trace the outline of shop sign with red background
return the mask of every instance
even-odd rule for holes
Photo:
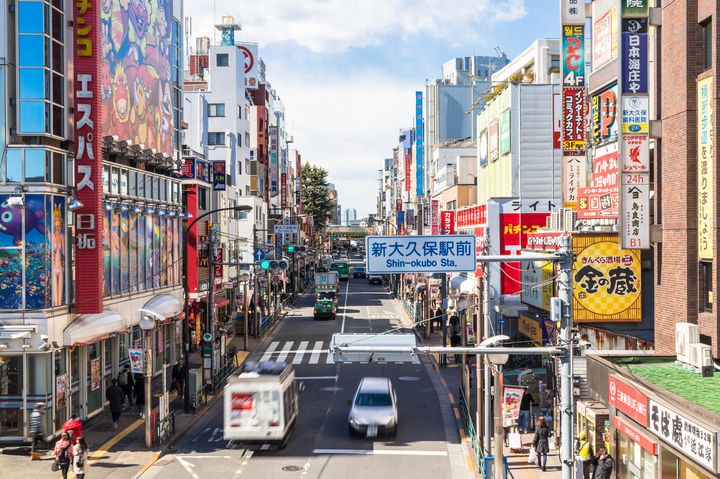
[[[528,235],[534,233],[540,228],[545,226],[548,217],[550,213],[500,213],[500,255],[520,255],[520,250],[527,247]],[[521,262],[506,262],[501,264],[502,275],[501,284],[501,294],[514,294],[520,292],[521,288]]]
[[[614,377],[610,376],[608,379],[608,394],[609,402],[622,412],[644,426],[648,426],[648,397],[641,393]]]
[[[487,205],[480,205],[458,211],[457,214],[457,227],[460,228],[471,227],[477,225],[485,225],[487,222]]]
[[[585,92],[584,88],[563,88],[562,111],[563,152],[567,152],[571,151],[581,153],[585,151]]]
[[[287,206],[287,173],[283,172],[282,174],[281,172],[281,183],[280,187],[281,199],[281,208],[286,208]]]
[[[618,151],[616,149],[605,154],[599,155],[593,158],[593,180],[592,185],[593,187],[608,188],[618,188],[619,184],[618,177]]]
[[[528,234],[527,243],[525,249],[541,251],[557,251],[561,248],[562,238],[569,236],[569,233],[563,232],[536,232]]]
[[[618,188],[607,188],[586,187],[578,189],[578,219],[609,219],[618,217],[618,212],[619,192]]]
[[[648,452],[653,455],[657,455],[657,444],[655,443],[647,437],[638,432],[630,425],[616,416],[614,418],[614,426],[616,430],[629,438]]]
[[[455,211],[442,211],[440,214],[441,230],[441,234],[455,234]]]
[[[102,237],[103,217],[102,194],[102,143],[104,135],[101,122],[101,64],[100,20],[99,1],[73,2],[74,56],[74,118],[75,170],[76,198],[85,206],[75,211],[76,229],[75,255],[76,269],[83,272],[76,276],[75,293],[75,312],[79,314],[94,314],[103,312],[103,260]]]
[[[439,200],[431,200],[431,234],[436,235],[440,234],[440,217],[439,204]]]
[[[474,228],[474,233],[476,237],[476,255],[480,256],[484,254],[485,232],[485,227]],[[476,278],[482,278],[484,275],[483,262],[477,262],[475,274]]]

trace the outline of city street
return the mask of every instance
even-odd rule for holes
[[[278,451],[249,451],[241,448],[229,449],[222,433],[222,401],[217,402],[174,446],[172,453],[164,456],[143,474],[143,478],[259,477],[346,478],[454,478],[471,477],[460,443],[457,426],[451,408],[440,408],[439,395],[447,395],[428,358],[420,358],[413,364],[334,364],[327,350],[331,335],[336,332],[354,333],[381,332],[404,325],[404,313],[382,286],[368,285],[364,278],[342,282],[337,320],[314,321],[312,315],[313,295],[306,294],[296,308],[249,359],[255,360],[272,358],[292,362],[295,366],[298,379],[304,382],[306,388],[300,397],[300,415],[286,447]],[[351,398],[363,376],[381,376],[391,378],[397,391],[399,407],[399,428],[396,438],[350,438],[348,432],[347,419]]]

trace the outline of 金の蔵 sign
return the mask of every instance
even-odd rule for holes
[[[475,271],[476,263],[476,238],[472,235],[425,235],[421,236],[367,236],[366,241],[366,261],[368,273],[409,273],[432,272],[466,272]]]

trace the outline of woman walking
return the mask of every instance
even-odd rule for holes
[[[535,436],[532,444],[537,454],[538,467],[541,467],[542,471],[546,471],[547,457],[549,450],[549,438],[550,432],[545,417],[540,417],[536,422]]]
[[[77,479],[84,479],[87,467],[88,453],[88,448],[85,439],[81,435],[73,447],[73,471]]]
[[[67,432],[63,432],[55,445],[54,451],[55,457],[55,463],[58,469],[61,471],[63,479],[67,479],[68,472],[73,456],[73,449],[69,434]]]

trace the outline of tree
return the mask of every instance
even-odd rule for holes
[[[316,230],[320,230],[326,225],[333,207],[331,200],[329,184],[327,180],[328,172],[323,168],[312,165],[306,163],[302,165],[301,172],[301,199],[305,213],[312,216],[314,225]]]

